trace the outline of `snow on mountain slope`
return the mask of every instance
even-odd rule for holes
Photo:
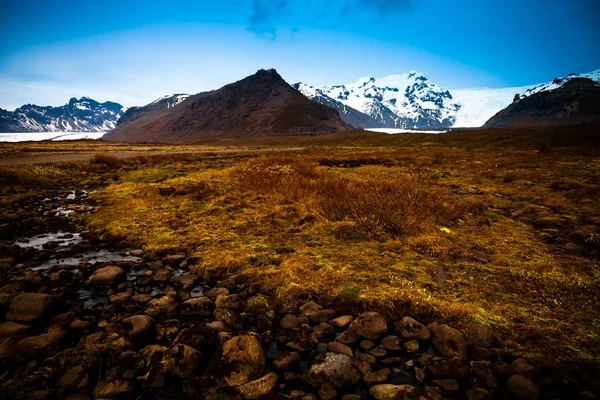
[[[533,86],[529,88],[520,95],[519,99],[527,97],[537,93],[555,90],[560,88],[573,79],[580,78],[587,78],[600,85],[600,68],[591,72],[578,74],[574,73],[570,73],[567,77],[557,77],[551,82]]]
[[[0,109],[0,131],[5,132],[96,132],[107,131],[114,128],[119,118],[124,114],[125,110],[120,104],[112,102],[100,103],[90,98],[82,97],[81,99],[73,98],[64,106],[56,107],[47,106],[45,107],[29,104],[20,107],[13,111],[9,111]]]
[[[162,103],[166,104],[166,108],[170,108],[175,106],[187,99],[187,98],[191,96],[190,94],[174,94],[170,95],[166,95],[159,98],[148,104],[151,105]]]
[[[499,111],[511,104],[517,94],[521,94],[534,86],[524,86],[522,87],[503,88],[499,89],[482,88],[451,90],[450,91],[454,99],[461,106],[454,115],[454,120],[453,127],[480,127]]]

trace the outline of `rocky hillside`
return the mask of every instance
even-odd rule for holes
[[[259,70],[256,74],[212,92],[201,93],[190,97],[176,106],[147,114],[122,123],[104,137],[105,140],[135,142],[145,141],[149,142],[192,143],[212,138],[231,137],[302,135],[313,135],[348,130],[353,127],[342,120],[336,110],[308,99],[288,84],[283,79],[274,69],[269,70]]]
[[[73,98],[66,104],[60,107],[40,106],[28,104],[11,111],[0,109],[0,132],[10,133],[15,132],[96,132],[107,131],[115,127],[119,118],[124,114],[125,110],[120,104],[112,102],[100,103],[90,98],[82,97],[81,99]]]
[[[134,107],[129,108],[121,118],[117,121],[117,126],[125,123],[130,122],[150,114],[171,108],[179,104],[191,96],[188,94],[174,94],[172,95],[165,95],[144,106]]]
[[[571,74],[565,78],[556,78],[553,82],[535,87],[515,97],[512,104],[496,114],[486,122],[485,127],[506,128],[541,127],[587,123],[596,121],[600,121],[600,69],[592,73],[579,75]]]

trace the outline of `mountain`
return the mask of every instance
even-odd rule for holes
[[[255,74],[211,92],[200,93],[189,97],[177,105],[154,112],[149,112],[119,124],[116,128],[105,135],[103,139],[115,141],[141,142],[193,143],[212,138],[299,135],[315,135],[352,129],[352,126],[343,121],[336,110],[308,99],[284,81],[274,69],[260,70]]]
[[[125,111],[120,104],[112,102],[100,103],[88,97],[82,97],[81,99],[73,98],[65,105],[59,107],[43,106],[28,104],[11,111],[0,109],[0,132],[95,132],[106,131],[114,128],[118,120]]]
[[[302,83],[292,85],[308,97],[323,104],[332,106],[338,110],[345,121],[364,128],[437,129],[451,127],[477,127],[482,125],[493,115],[510,104],[517,93],[522,93],[531,86],[513,88],[495,89],[483,88],[479,89],[447,90],[427,79],[422,73],[412,71],[401,75],[393,75],[382,78],[365,77],[350,85],[336,85],[312,86]]]
[[[590,73],[582,74],[571,74],[563,78],[555,78],[552,82],[536,86],[515,97],[513,103],[493,116],[486,122],[485,127],[506,128],[518,128],[538,126],[549,126],[568,125],[600,121],[600,69]]]
[[[117,125],[119,125],[136,120],[146,115],[157,112],[174,107],[191,96],[188,94],[175,94],[171,95],[165,95],[144,106],[138,107],[130,107],[121,118],[117,121]]]

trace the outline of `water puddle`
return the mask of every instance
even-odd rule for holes
[[[15,241],[15,244],[22,248],[33,248],[37,250],[42,250],[44,245],[51,243],[56,243],[58,247],[69,247],[82,241],[81,234],[77,233],[70,233],[59,231],[57,232],[38,235],[26,238],[22,238]]]
[[[92,265],[99,263],[113,262],[118,263],[125,262],[138,263],[143,260],[139,257],[112,252],[106,249],[102,249],[99,251],[90,251],[79,254],[75,256],[63,258],[54,258],[49,260],[38,266],[30,268],[31,270],[38,271],[45,271],[57,265],[63,265],[76,266],[84,263],[88,263]],[[128,280],[135,280],[137,276],[143,274],[144,270],[135,270],[131,269],[128,274]]]
[[[203,291],[202,287],[195,287],[190,293],[190,297],[194,298],[203,296]]]
[[[103,294],[100,294],[88,288],[82,288],[77,291],[78,295],[78,299],[83,302],[83,308],[87,310],[88,309],[93,309],[106,307],[109,303],[109,300],[107,296]]]

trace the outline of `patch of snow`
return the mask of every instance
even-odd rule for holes
[[[380,132],[389,134],[410,133],[416,133],[435,134],[444,133],[448,131],[446,130],[425,130],[405,129],[383,128],[367,128],[364,130],[375,132]]]
[[[14,133],[0,133],[0,142],[13,142],[36,141],[50,140],[55,141],[70,140],[74,140],[93,139],[91,140],[100,139],[106,133],[105,131],[97,132],[65,132],[54,131],[50,132],[36,132]]]

